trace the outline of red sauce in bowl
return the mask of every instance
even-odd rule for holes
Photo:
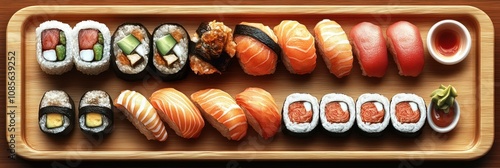
[[[450,125],[454,119],[456,114],[455,113],[455,109],[453,105],[449,110],[449,113],[446,113],[442,110],[432,107],[432,113],[431,111],[432,120],[436,126],[441,127],[446,127]]]
[[[437,50],[438,52],[444,56],[452,56],[456,54],[459,50],[460,46],[460,36],[455,31],[447,29],[438,32],[436,36],[435,43],[436,46],[434,46]]]

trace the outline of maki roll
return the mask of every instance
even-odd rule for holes
[[[112,44],[111,49],[112,53],[111,58],[111,65],[116,75],[123,80],[132,81],[143,79],[148,73],[147,69],[148,67],[149,61],[151,61],[150,47],[151,41],[151,36],[147,29],[141,24],[135,23],[126,23],[117,27],[117,28],[112,37],[111,44]]]
[[[153,51],[153,60],[151,61],[149,66],[152,68],[152,72],[163,80],[165,81],[169,81],[181,79],[187,75],[188,68],[187,63],[188,65],[189,36],[187,32],[184,27],[178,24],[173,24],[167,23],[159,26],[153,31],[153,39],[151,44]]]
[[[424,100],[421,97],[414,94],[406,93],[400,93],[393,96],[391,102],[390,106],[390,110],[392,126],[399,132],[406,136],[415,136],[421,134],[421,129],[425,123],[426,117],[426,108]]]
[[[288,95],[284,103],[282,115],[285,128],[285,133],[288,133],[292,135],[302,136],[312,132],[318,124],[319,116],[319,106],[317,98],[309,94],[303,93],[295,93]]]
[[[237,45],[236,46],[236,55],[238,59],[241,66],[245,73],[255,76],[272,74],[275,72],[278,58],[281,53],[281,49],[277,42],[277,38],[272,29],[260,23],[251,23],[243,22],[235,26],[234,39]]]
[[[89,20],[78,22],[74,27],[72,36],[74,40],[73,48],[74,62],[77,70],[85,74],[90,75],[96,75],[107,70],[109,67],[109,63],[110,59],[109,55],[110,49],[110,33],[108,27],[104,24],[95,21]]]
[[[382,95],[374,93],[367,93],[360,95],[356,103],[356,117],[357,125],[366,135],[371,136],[375,136],[380,135],[385,129],[388,125],[390,120],[389,103],[388,99]]]
[[[356,112],[355,111],[355,104],[353,99],[345,94],[341,94],[331,93],[332,94],[327,94],[323,96],[321,100],[319,110],[320,108],[320,117],[323,128],[334,135],[342,135],[348,132],[354,124]]]
[[[60,135],[65,135],[70,133],[73,129],[75,112],[74,107],[74,103],[70,96],[66,92],[59,90],[51,90],[44,93],[39,106],[39,126],[42,132],[49,134]]]
[[[71,53],[71,48],[73,41],[70,39],[72,30],[68,24],[54,20],[41,23],[36,29],[36,49],[37,61],[44,72],[51,75],[60,75],[71,70],[73,66],[73,57]]]
[[[111,133],[113,126],[114,117],[113,116],[113,109],[112,100],[110,96],[106,92],[99,90],[93,90],[87,92],[81,97],[79,107],[79,114],[78,119],[80,128],[84,134],[91,136],[95,134],[105,135]]]
[[[233,40],[233,33],[232,29],[228,27],[222,22],[218,22],[214,20],[210,22],[204,22],[200,24],[191,40],[195,43],[191,48],[193,54],[190,55],[190,66],[193,71],[194,72],[199,75],[219,73],[225,71],[230,61],[234,56],[236,52],[236,44]]]

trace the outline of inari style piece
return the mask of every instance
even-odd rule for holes
[[[392,126],[404,136],[415,136],[421,134],[421,129],[425,123],[426,119],[426,111],[427,109],[424,101],[421,97],[414,94],[408,93],[400,93],[393,96],[391,100],[390,108],[391,120]]]
[[[242,92],[236,95],[236,101],[239,106],[243,109],[247,118],[248,122],[257,133],[265,139],[268,139],[274,136],[278,131],[280,127],[281,123],[281,114],[276,104],[274,99],[270,93],[260,88],[251,87],[246,89]]]
[[[296,21],[292,20],[284,20],[278,25],[274,27],[274,31],[278,39],[278,43],[282,50],[282,60],[286,68],[290,73],[295,74],[309,74],[315,69],[316,65],[316,60],[317,58],[315,44],[315,40],[313,36],[306,27],[306,26]]]
[[[96,75],[101,73],[105,71],[109,68],[110,56],[110,38],[111,40],[110,32],[108,28],[105,24],[101,23],[91,20],[85,20],[77,23],[73,29],[72,38],[74,41],[73,45],[75,45],[73,48],[74,62],[77,70],[85,74],[90,75]]]
[[[281,49],[277,43],[277,38],[272,29],[260,23],[252,23],[242,22],[235,26],[234,39],[236,43],[236,55],[242,68],[244,72],[250,75],[256,76],[274,74],[278,60],[278,58],[281,54]]]
[[[233,30],[222,23],[224,22],[218,22],[214,20],[210,22],[202,22],[197,29],[195,34],[191,39],[195,44],[192,45],[191,50],[192,54],[190,54],[190,66],[192,70],[195,74],[201,75],[205,75],[217,73],[220,74],[226,70],[231,60],[235,56],[236,50],[236,44],[233,40]]]
[[[124,80],[131,81],[135,81],[143,79],[148,73],[147,69],[152,56],[150,49],[151,40],[151,36],[146,27],[141,24],[137,23],[125,23],[117,27],[112,37],[111,46],[111,65],[116,75],[120,78]]]
[[[305,93],[295,93],[288,95],[284,103],[282,111],[283,122],[285,127],[285,133],[289,133],[291,135],[301,136],[305,136],[311,134],[318,124],[319,120],[319,104],[317,98],[309,94]]]
[[[81,97],[79,107],[79,112],[78,119],[80,128],[82,131],[84,133],[91,136],[94,134],[98,134],[105,135],[111,133],[113,129],[114,125],[113,126],[114,121],[113,106],[111,97],[104,91],[98,90],[93,90],[87,92]]]
[[[320,103],[320,117],[321,123],[324,129],[331,133],[335,135],[342,135],[346,133],[351,130],[352,126],[354,125],[356,113],[354,100],[350,97],[344,94],[336,93],[331,93],[323,96]]]
[[[327,66],[330,72],[339,78],[349,75],[353,66],[353,57],[352,48],[350,43],[346,34],[340,25],[336,22],[328,19],[324,19],[316,24],[314,28],[314,34],[319,52]]]
[[[149,140],[165,141],[168,136],[164,125],[159,116],[154,108],[145,97],[141,94],[137,92],[128,90],[123,90],[120,94],[114,101],[114,106],[123,113],[132,124]]]
[[[177,135],[187,139],[192,138],[197,138],[201,132],[204,127],[205,123],[197,107],[192,103],[190,99],[181,92],[173,88],[164,88],[154,92],[151,96],[150,99],[151,104],[156,108],[161,119],[165,122],[175,131]]]
[[[61,90],[51,90],[44,93],[39,106],[39,114],[38,112],[39,120],[39,126],[42,132],[49,134],[60,135],[66,135],[73,131],[74,124],[74,120],[75,114],[74,103],[70,96],[65,92]]]
[[[395,23],[394,23],[388,27],[386,32],[387,36],[387,43],[390,51],[399,70],[399,74],[403,76],[410,76],[415,77],[419,75],[422,71],[424,67],[424,49],[423,44],[420,33],[418,27],[409,22],[405,21],[400,21]]]
[[[195,104],[201,111],[204,118],[225,137],[229,140],[233,140],[238,141],[245,137],[247,133],[248,124],[247,123],[247,119],[244,112],[232,97],[227,93],[219,89],[204,89],[191,94],[191,99]]]
[[[388,60],[387,49],[382,30],[379,26],[373,24],[368,22],[361,22],[353,27],[349,33],[349,38],[353,48],[354,53],[357,57],[362,71],[362,75],[370,77],[382,77],[385,75],[388,65]]]
[[[367,93],[360,95],[356,102],[356,116],[357,126],[368,136],[377,136],[381,135],[388,125],[390,120],[389,103],[388,99],[382,95],[374,93]]]
[[[169,81],[178,80],[184,78],[188,73],[189,65],[188,53],[190,40],[189,35],[182,25],[172,23],[164,23],[154,29],[153,34],[152,46],[153,52],[153,60],[151,61],[149,66],[151,67],[153,74],[157,76],[164,81]]]
[[[72,51],[73,41],[71,38],[72,32],[72,28],[67,24],[54,20],[41,23],[36,29],[36,52],[37,62],[39,63],[41,70],[48,74],[53,75],[60,75],[71,70],[74,64],[73,61],[73,56],[71,52]]]

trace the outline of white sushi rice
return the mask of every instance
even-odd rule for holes
[[[400,93],[393,96],[391,102],[390,107],[390,111],[391,121],[394,128],[399,131],[403,133],[414,133],[420,130],[423,126],[425,122],[426,118],[426,108],[424,100],[419,96],[414,94],[408,93]],[[420,112],[420,117],[418,122],[416,123],[402,123],[398,121],[395,114],[396,112],[396,105],[401,102],[412,102],[416,104],[419,112]]]
[[[155,59],[153,59],[153,63],[154,65],[161,73],[166,74],[174,74],[180,71],[186,64],[188,57],[188,46],[189,42],[188,33],[183,29],[177,25],[172,25],[166,24],[156,29],[156,30],[153,35],[153,51],[157,51],[156,45],[156,41],[167,34],[176,31],[180,31],[183,35],[182,39],[175,45],[180,47],[174,47],[175,50],[179,51],[175,53],[179,59],[179,60],[168,66],[159,65]]]
[[[367,93],[360,95],[356,102],[356,116],[357,126],[363,131],[369,133],[378,133],[383,131],[388,126],[390,119],[389,105],[389,100],[384,96],[379,94],[373,93]],[[382,122],[380,123],[371,123],[363,122],[361,116],[361,106],[367,102],[378,102],[382,104],[384,112],[384,118]]]
[[[54,20],[50,20],[42,23],[36,29],[36,49],[37,61],[39,64],[41,69],[46,73],[52,75],[60,75],[71,70],[73,67],[73,56],[70,48],[73,44],[71,37],[72,28],[68,24],[64,23]],[[41,36],[42,32],[47,29],[58,29],[63,31],[66,37],[66,55],[64,60],[60,61],[49,61],[43,58],[42,52],[42,45]]]
[[[320,118],[323,128],[324,128],[330,132],[337,133],[343,133],[349,130],[353,126],[355,119],[356,113],[354,100],[350,97],[344,94],[335,93],[331,93],[323,96],[321,100],[319,110],[320,108]],[[348,122],[344,123],[332,123],[327,121],[327,118],[325,114],[326,112],[326,105],[331,102],[336,102],[345,103],[347,106],[347,110],[342,109],[349,112],[349,118]]]
[[[72,104],[71,104],[69,96],[63,91],[61,90],[50,90],[45,93],[40,103],[40,109],[49,106],[55,106],[64,107],[72,109]]]
[[[113,37],[114,41],[113,48],[114,52],[114,56],[115,58],[118,53],[123,53],[123,52],[120,48],[117,43],[119,41],[128,35],[132,33],[133,30],[140,30],[143,35],[144,39],[140,41],[142,45],[143,47],[144,45],[144,51],[148,52],[144,55],[142,55],[143,59],[144,60],[137,65],[133,67],[131,66],[121,64],[121,62],[117,59],[116,58],[115,62],[119,70],[124,73],[129,74],[136,74],[142,72],[146,67],[149,60],[148,56],[150,51],[150,39],[147,35],[146,30],[142,27],[138,25],[128,24],[130,25],[124,25],[118,28],[115,33]]]
[[[109,68],[110,54],[110,43],[111,39],[110,32],[108,28],[105,24],[90,20],[85,20],[77,23],[73,29],[72,34],[72,41],[73,39],[71,50],[74,57],[74,62],[77,70],[78,70],[85,74],[90,75],[96,75],[107,70]],[[98,61],[94,61],[90,62],[85,61],[80,58],[80,53],[78,37],[79,32],[83,29],[97,29],[103,36],[104,42],[102,59]]]
[[[83,107],[91,105],[94,106],[99,106],[109,108],[111,109],[111,103],[109,95],[105,92],[100,90],[94,90],[86,92],[80,101],[80,107]]]
[[[282,114],[283,119],[286,129],[292,131],[290,132],[299,133],[306,133],[310,132],[317,126],[319,118],[319,104],[317,98],[309,94],[303,93],[294,93],[289,95],[286,99],[284,103],[283,110],[283,116]],[[288,116],[288,107],[295,102],[309,102],[312,106],[312,110],[313,114],[312,119],[310,123],[296,123],[292,122]]]

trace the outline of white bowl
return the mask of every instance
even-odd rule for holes
[[[435,131],[439,133],[445,133],[449,132],[455,128],[460,118],[460,107],[457,101],[457,100],[454,101],[455,111],[455,117],[451,123],[451,124],[446,127],[440,127],[436,125],[435,124],[432,119],[433,116],[432,115],[433,104],[432,100],[428,107],[427,110],[427,120],[431,128]]]
[[[430,29],[427,35],[426,44],[427,42],[427,48],[431,56],[437,61],[442,64],[449,65],[457,64],[463,60],[467,57],[470,51],[471,47],[471,38],[470,34],[468,30],[464,25],[457,21],[453,20],[443,20],[434,24]],[[438,51],[435,47],[435,39],[439,37],[437,37],[438,32],[442,31],[448,29],[456,32],[459,38],[459,47],[457,52],[453,55],[449,56],[445,56]]]

